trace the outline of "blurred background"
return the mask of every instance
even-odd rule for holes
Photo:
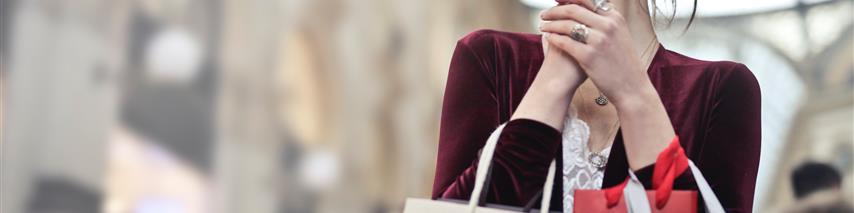
[[[254,212],[400,212],[406,197],[429,197],[435,164],[439,116],[447,69],[456,40],[472,31],[485,28],[536,33],[538,11],[555,4],[550,0],[253,0],[0,0],[0,110],[0,212],[132,212],[137,213]],[[698,17],[688,32],[682,32],[693,1],[677,0],[675,9],[668,0],[661,0],[663,18],[676,9],[676,20],[669,28],[662,18],[658,32],[665,47],[700,59],[741,61],[758,77],[762,92],[763,145],[754,207],[757,212],[779,212],[798,204],[793,192],[792,171],[805,162],[817,162],[836,170],[841,178],[841,196],[851,201],[854,184],[854,45],[852,0],[699,0]]]

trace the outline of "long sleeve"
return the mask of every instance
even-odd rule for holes
[[[690,158],[696,163],[727,212],[752,212],[753,198],[760,154],[761,132],[761,102],[759,85],[752,73],[743,64],[727,63],[712,80],[717,81],[712,101],[708,105],[711,109],[707,117],[707,122],[704,134],[698,137],[701,141],[694,141],[691,149],[686,151]],[[674,181],[674,189],[696,189],[692,174],[687,170]],[[651,188],[651,183],[654,164],[636,171],[636,175],[647,188]],[[690,141],[683,141],[683,148],[685,143]]]
[[[734,64],[730,71],[722,72],[715,101],[712,106],[704,142],[695,161],[714,190],[727,212],[752,212],[753,198],[760,156],[761,136],[761,101],[759,84],[748,68],[741,64]]]
[[[499,108],[500,103],[499,88],[495,71],[490,69],[493,63],[472,50],[491,51],[493,43],[481,37],[483,33],[475,32],[460,40],[453,55],[448,75],[441,116],[438,156],[432,196],[433,199],[443,198],[468,199],[473,188],[478,155],[479,151],[492,131],[508,118]],[[511,205],[522,205],[537,194],[541,188],[546,176],[548,164],[556,155],[560,145],[560,133],[555,129],[545,124],[532,120],[521,119],[508,122],[500,136],[494,155],[491,179],[488,186],[490,194],[486,197],[490,202]]]

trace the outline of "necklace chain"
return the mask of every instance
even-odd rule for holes
[[[619,118],[618,118],[614,120],[614,124],[609,129],[607,136],[609,138],[605,140],[607,141],[612,141],[615,134],[618,128],[619,124]],[[582,104],[582,105],[578,107],[582,109],[584,113],[589,115],[591,113],[591,109]],[[590,149],[590,153],[601,153],[604,149],[597,151],[599,152],[594,152],[589,146],[590,143],[589,138],[586,146],[589,151]],[[584,97],[585,95],[583,92],[581,93],[582,99],[587,99]],[[607,146],[608,145],[604,146],[607,147]]]
[[[603,170],[607,164],[608,160],[608,156],[606,156],[602,153],[608,148],[604,148],[598,151],[594,151],[589,147],[590,141],[589,138],[585,147],[589,152],[587,159],[594,167],[600,170]],[[616,137],[616,132],[619,128],[618,127],[620,122],[618,117],[615,121],[613,126],[610,129],[608,136],[609,136],[607,141],[612,141],[609,143],[613,143],[614,138],[610,137]],[[600,106],[606,106],[609,102],[606,96],[600,91],[598,97],[594,99],[594,103]],[[654,38],[641,54],[642,61],[645,57],[645,56],[649,56],[648,51],[653,47],[657,40]],[[647,68],[651,64],[651,60],[648,60]],[[582,92],[582,96],[584,96],[584,92]]]

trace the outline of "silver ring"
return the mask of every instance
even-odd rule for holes
[[[594,2],[596,6],[595,10],[594,12],[598,13],[599,11],[606,12],[611,11],[609,10],[613,9],[613,6],[609,1],[605,0],[595,0]]]
[[[590,34],[590,30],[586,25],[582,24],[575,24],[569,34],[569,37],[576,41],[583,43],[586,43],[587,38]]]

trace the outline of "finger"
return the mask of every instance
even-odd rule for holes
[[[545,11],[546,12],[541,13],[541,17],[543,20],[550,21],[569,19],[575,20],[589,26],[596,28],[603,27],[607,21],[607,18],[599,14],[597,14],[588,9],[583,7],[576,4],[571,4],[569,5],[564,5],[555,7]]]
[[[580,5],[591,11],[595,11],[596,9],[596,5],[595,5],[597,0],[563,0],[563,4],[571,4]]]
[[[549,44],[547,41],[547,37],[552,33],[543,33],[542,36],[541,40],[543,52],[544,54],[548,52],[549,50],[550,45]]]
[[[547,53],[549,49],[549,46],[547,40],[547,36],[552,33],[550,33],[539,31],[543,34],[542,35],[541,41],[543,49],[542,47],[544,53]],[[542,29],[544,24],[550,22],[548,21],[541,21],[539,24],[538,29]]]
[[[545,33],[549,33],[565,35],[570,35],[574,27],[580,23],[572,20],[561,20],[557,21],[553,21],[541,24],[540,31]],[[590,29],[585,43],[593,45],[598,44],[605,38],[605,35],[601,32],[595,29]]]
[[[595,13],[601,14],[605,16],[611,16],[615,13],[619,14],[619,12],[614,9],[614,5],[608,0],[558,0],[559,5],[569,5],[573,4],[580,5],[591,11]],[[609,7],[609,9],[605,10],[599,7]]]
[[[588,60],[591,53],[591,48],[583,43],[576,41],[569,37],[564,35],[556,34],[550,34],[546,38],[553,48],[559,48],[570,54],[573,57],[580,62]]]
[[[605,17],[606,17],[611,20],[618,21],[624,21],[623,16],[619,11],[614,8],[614,5],[610,3],[604,3],[608,5],[605,5],[611,8],[607,11],[599,11],[598,14],[600,14]]]

